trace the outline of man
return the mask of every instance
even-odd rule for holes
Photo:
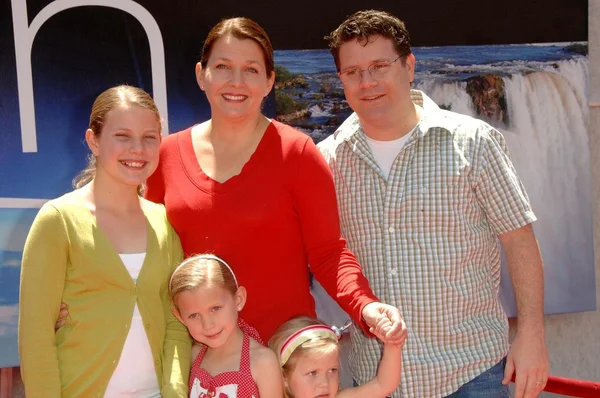
[[[535,218],[526,193],[509,158],[504,139],[498,131],[482,121],[440,109],[424,93],[410,89],[414,77],[415,57],[411,52],[409,35],[402,21],[387,12],[369,10],[358,12],[351,16],[327,37],[348,102],[354,112],[334,134],[318,144],[335,177],[343,234],[362,265],[375,293],[382,301],[400,308],[409,331],[409,337],[404,350],[404,367],[401,384],[393,397],[507,397],[510,378],[516,373],[516,397],[536,397],[546,384],[548,368],[543,322],[543,276],[541,255],[531,225]],[[374,376],[381,351],[377,342],[355,329],[352,339],[351,369],[356,383],[363,383]],[[517,300],[518,332],[509,350],[507,318],[498,299],[500,272],[499,241],[504,249]]]

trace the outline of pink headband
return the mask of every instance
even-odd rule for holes
[[[324,325],[312,325],[301,329],[294,333],[285,340],[280,351],[280,365],[283,366],[286,364],[290,357],[297,348],[306,342],[313,339],[322,338],[331,340],[337,343],[339,336],[332,328]]]

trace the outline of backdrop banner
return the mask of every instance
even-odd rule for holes
[[[18,366],[17,331],[20,268],[23,246],[32,221],[43,203],[72,189],[71,180],[86,164],[87,149],[83,140],[93,100],[101,91],[118,84],[131,84],[151,92],[162,114],[164,134],[178,131],[209,118],[208,102],[196,83],[194,68],[208,30],[222,18],[238,15],[253,18],[268,31],[276,49],[277,86],[265,104],[264,112],[305,132],[317,142],[331,134],[350,113],[334,64],[323,37],[348,15],[365,6],[359,1],[348,1],[342,6],[308,1],[292,13],[279,2],[220,4],[189,0],[167,1],[153,0],[0,0],[0,367]],[[477,14],[483,9],[477,0],[466,0],[454,11],[418,4],[401,6],[391,1],[374,1],[369,7],[389,10],[405,21],[412,36],[417,63],[414,87],[424,91],[441,107],[483,119],[503,131],[512,158],[528,192],[538,220],[534,225],[545,263],[545,310],[547,314],[595,310],[595,289],[588,134],[588,74],[586,1],[556,2],[556,7],[545,5],[548,10],[537,10],[514,0],[494,5],[499,10],[491,16]],[[505,266],[502,275],[501,298],[510,317],[516,315],[514,297]],[[317,304],[325,318],[333,303],[321,301]],[[510,12],[510,7],[521,7],[519,12]],[[540,23],[531,25],[531,17]]]

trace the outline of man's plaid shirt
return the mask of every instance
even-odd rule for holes
[[[500,275],[500,246],[497,236],[532,223],[536,219],[523,186],[509,158],[504,139],[499,132],[485,122],[441,109],[420,91],[411,90],[412,101],[424,108],[421,120],[394,162],[387,181],[370,151],[356,113],[349,117],[334,134],[318,145],[332,169],[338,197],[342,233],[361,264],[375,294],[384,302],[399,307],[407,324],[409,335],[403,354],[402,382],[393,397],[444,397],[500,361],[508,352],[508,322],[498,299]],[[375,376],[382,348],[377,339],[367,338],[358,327],[352,333],[351,370],[357,382],[364,383]]]

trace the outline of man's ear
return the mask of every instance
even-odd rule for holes
[[[236,308],[238,312],[242,310],[244,307],[246,302],[247,296],[247,292],[245,288],[246,287],[240,286],[237,290],[235,294],[235,296]]]
[[[405,63],[407,70],[409,74],[409,81],[412,83],[414,81],[415,67],[416,60],[414,54],[410,53],[407,57],[406,55]]]

